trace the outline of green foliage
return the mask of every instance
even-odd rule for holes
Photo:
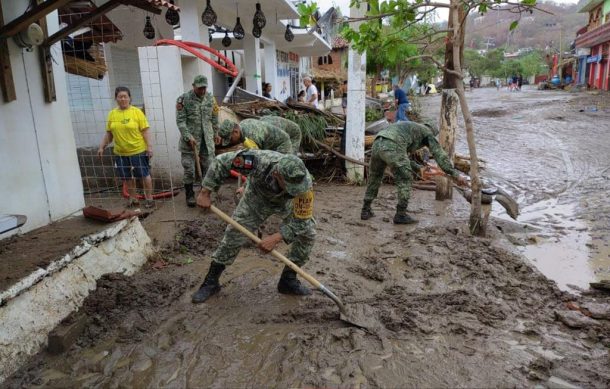
[[[287,112],[282,116],[293,121],[299,125],[304,143],[311,145],[314,139],[319,141],[323,141],[326,135],[325,131],[328,124],[326,120],[322,115],[300,113],[292,110]]]
[[[522,74],[525,78],[542,73],[546,66],[540,52],[532,52],[525,56],[514,59],[504,59],[502,49],[492,50],[481,56],[477,51],[468,49],[464,51],[464,63],[471,77],[480,77],[485,75],[502,78],[518,74]]]
[[[366,108],[365,111],[365,118],[366,122],[370,122],[379,120],[383,118],[383,112],[380,110],[372,108]]]
[[[301,27],[307,27],[312,25],[313,14],[317,11],[318,7],[317,3],[313,2],[311,4],[301,3],[297,4],[297,9],[300,15],[299,22]]]

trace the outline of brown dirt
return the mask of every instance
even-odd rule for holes
[[[208,266],[210,253],[222,235],[223,227],[211,214],[185,223],[172,246],[159,256],[176,264],[188,256],[194,263],[156,270],[148,266],[134,278],[113,275],[103,278],[82,309],[89,315],[90,326],[66,355],[55,357],[41,353],[5,383],[10,387],[37,385],[49,386],[232,387],[397,387],[408,385],[443,387],[534,386],[556,376],[577,385],[602,387],[610,385],[610,374],[607,368],[610,321],[593,319],[581,329],[571,329],[557,319],[556,312],[567,313],[566,301],[610,303],[609,297],[600,295],[579,297],[563,292],[521,258],[502,249],[498,238],[472,238],[463,232],[467,211],[465,202],[435,203],[430,192],[415,192],[410,209],[421,221],[418,226],[396,226],[383,220],[391,216],[395,200],[394,187],[384,186],[374,207],[377,217],[364,223],[358,219],[361,188],[342,185],[320,185],[316,187],[318,237],[311,259],[305,268],[348,303],[368,306],[380,326],[370,332],[341,323],[336,306],[319,292],[306,299],[280,295],[274,289],[282,266],[250,247],[243,250],[236,262],[222,276],[223,290],[204,305],[191,305],[190,297]],[[275,230],[278,220],[271,219],[265,231]],[[220,207],[229,212],[233,205],[225,201]]]
[[[46,268],[52,261],[60,259],[78,244],[82,238],[103,228],[103,223],[89,220],[81,216],[77,216],[63,220],[21,235],[17,235],[0,241],[0,291],[4,290],[39,268]]]

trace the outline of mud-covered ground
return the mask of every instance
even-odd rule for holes
[[[540,91],[528,86],[521,92],[498,91],[494,88],[477,89],[467,93],[475,124],[479,156],[487,162],[485,175],[493,185],[500,186],[513,195],[520,203],[521,213],[518,221],[531,227],[528,233],[514,233],[509,236],[521,252],[545,274],[557,282],[562,289],[576,290],[588,287],[589,282],[610,278],[610,140],[610,97],[609,93],[588,92],[570,93],[562,91]],[[427,96],[422,101],[422,108],[434,118],[439,113],[440,96]],[[457,150],[468,155],[463,132]],[[493,212],[498,216],[509,219],[504,212]]]
[[[469,205],[459,197],[450,202],[435,202],[433,192],[415,191],[409,210],[421,222],[414,226],[396,226],[391,223],[396,198],[393,186],[384,185],[373,208],[377,215],[366,223],[358,219],[364,188],[337,184],[315,185],[318,236],[311,259],[304,268],[352,306],[367,306],[377,327],[366,331],[340,322],[337,307],[320,292],[304,299],[276,293],[281,265],[249,246],[221,278],[223,290],[203,305],[190,304],[190,294],[197,288],[209,264],[211,254],[223,234],[223,225],[212,215],[193,211],[174,236],[163,235],[163,222],[152,224],[155,214],[144,222],[163,248],[136,277],[110,275],[99,281],[97,290],[89,296],[82,310],[87,316],[87,328],[68,352],[57,357],[41,353],[3,384],[9,387],[36,386],[69,387],[286,387],[428,387],[557,386],[570,384],[588,387],[610,387],[610,296],[591,291],[575,295],[560,289],[519,254],[499,231],[523,234],[524,227],[493,218],[489,238],[473,238],[465,233]],[[226,185],[219,206],[227,212],[233,209],[230,192],[235,185]],[[266,222],[265,232],[276,231],[278,220]],[[506,182],[519,182],[509,174],[505,174]],[[523,190],[524,204],[528,204],[529,191]],[[534,162],[537,154],[526,154]]]

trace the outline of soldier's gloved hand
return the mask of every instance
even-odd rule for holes
[[[195,148],[197,147],[197,143],[196,141],[192,136],[189,140],[189,144],[191,148]]]
[[[277,244],[283,240],[282,234],[278,232],[273,234],[266,237],[259,242],[258,246],[262,251],[267,253],[273,250],[277,245]]]
[[[211,194],[210,190],[203,188],[199,193],[197,197],[196,202],[197,206],[206,210],[210,208],[211,206]]]

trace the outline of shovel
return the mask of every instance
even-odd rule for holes
[[[276,250],[272,250],[271,254],[297,273],[334,302],[338,307],[340,311],[340,320],[360,328],[367,329],[377,326],[372,321],[373,316],[369,307],[360,306],[347,308],[339,298],[330,290],[317,280]],[[257,244],[262,240],[229,216],[213,205],[211,205],[210,210],[224,221],[230,224]]]
[[[200,180],[203,178],[202,175],[201,165],[199,156],[199,152],[197,148],[197,146],[192,146],[191,144],[191,147],[194,153],[195,164],[196,170],[196,178]]]

